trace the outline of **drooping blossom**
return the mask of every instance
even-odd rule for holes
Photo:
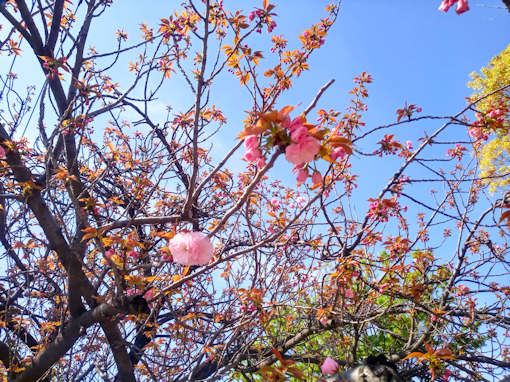
[[[174,262],[185,266],[200,265],[205,265],[209,262],[213,255],[213,248],[212,244],[207,236],[200,232],[182,232],[175,235],[169,242],[168,247],[172,255]]]
[[[279,209],[281,205],[281,204],[280,200],[279,200],[275,198],[271,200],[271,204],[274,209]]]
[[[339,364],[333,359],[329,357],[327,357],[321,366],[321,370],[323,374],[330,375],[336,374],[339,368]]]
[[[5,150],[1,145],[0,147],[0,158],[4,158],[6,154]]]
[[[460,15],[461,14],[469,10],[468,1],[466,0],[459,0],[457,4],[456,13]]]
[[[259,138],[255,135],[250,135],[245,138],[244,142],[245,150],[245,159],[250,162],[255,162],[259,168],[265,166],[265,161],[259,148]]]
[[[456,13],[459,14],[459,15],[469,10],[468,1],[466,0],[443,0],[439,8],[437,8],[441,11],[448,12],[449,8],[456,4],[457,2]]]
[[[303,168],[299,168],[297,172],[297,174],[296,179],[298,183],[304,183],[308,177],[308,170]]]
[[[312,182],[315,186],[315,184],[320,184],[322,180],[322,177],[320,173],[321,172],[315,171],[312,176]]]

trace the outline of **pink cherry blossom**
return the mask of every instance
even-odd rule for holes
[[[459,15],[469,10],[468,1],[466,0],[443,0],[443,1],[438,9],[441,11],[448,12],[449,8],[453,6],[457,2],[456,13],[459,14]]]
[[[461,14],[469,10],[468,1],[466,0],[458,0],[457,4],[456,13],[460,15]]]
[[[271,204],[274,209],[279,209],[281,205],[281,204],[280,200],[279,200],[275,198],[271,200]]]
[[[349,288],[345,290],[345,297],[349,299],[353,299],[355,295],[353,290]]]
[[[320,147],[320,143],[314,138],[308,135],[301,139],[299,143],[289,145],[286,149],[286,158],[289,162],[297,165],[303,163],[307,163],[313,160],[315,156],[319,151]]]
[[[0,147],[0,158],[4,158],[6,154],[5,150],[1,145]]]
[[[493,110],[492,110],[488,113],[487,114],[488,117],[496,119],[498,117],[502,114],[503,114],[503,111],[500,109],[495,109]]]
[[[343,147],[338,147],[334,149],[333,150],[331,154],[331,158],[334,162],[337,158],[343,159],[347,153]]]
[[[297,182],[302,183],[304,183],[308,177],[308,170],[306,169],[300,168],[298,170],[296,178]]]
[[[128,256],[135,258],[138,258],[139,256],[138,252],[136,250],[132,250],[128,252]]]
[[[455,4],[456,0],[443,0],[443,1],[439,7],[438,9],[441,11],[448,12],[449,8]]]
[[[327,357],[321,366],[321,370],[323,374],[331,375],[336,374],[339,368],[339,364],[333,359],[329,357]]]
[[[244,142],[245,150],[245,159],[250,162],[256,162],[258,168],[265,166],[265,161],[259,148],[259,138],[255,135],[250,135],[245,138]]]
[[[172,255],[174,262],[185,266],[198,265],[204,265],[209,262],[213,255],[213,248],[212,244],[207,236],[200,232],[182,232],[175,235],[169,242],[168,247]]]
[[[308,130],[304,125],[304,120],[302,117],[298,117],[291,121],[289,117],[287,116],[282,123],[282,126],[290,132],[290,137],[294,143],[289,145],[286,150],[286,159],[293,164],[297,165],[310,162],[318,152],[320,148],[320,144],[317,139],[309,135]]]
[[[313,184],[317,184],[321,183],[322,179],[320,172],[316,171],[315,171],[312,176],[312,182]]]
[[[488,137],[484,132],[482,128],[474,126],[472,126],[468,131],[469,136],[470,136],[476,140],[488,140]]]
[[[292,120],[287,116],[282,122],[282,126],[286,129],[291,133],[297,129],[301,127],[304,127],[303,123],[303,119],[301,116],[297,117],[293,120]]]
[[[255,135],[250,135],[245,138],[244,143],[245,148],[248,150],[258,149],[259,144],[258,137]]]
[[[298,143],[303,141],[308,135],[308,131],[307,128],[301,125],[301,126],[296,127],[291,133],[291,138],[294,142]]]

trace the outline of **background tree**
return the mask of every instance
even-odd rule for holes
[[[495,200],[478,174],[477,161],[468,157],[467,130],[472,126],[466,114],[496,94],[503,96],[504,87],[482,94],[452,116],[425,116],[416,104],[404,104],[391,123],[368,128],[363,120],[371,76],[363,72],[356,77],[346,110],[319,108],[323,96],[333,83],[319,84],[303,105],[288,106],[282,101],[302,72],[309,70],[311,55],[322,46],[340,11],[339,3],[327,6],[323,18],[300,34],[295,48],[284,36],[274,34],[277,7],[264,0],[261,7],[246,11],[227,9],[221,1],[184,2],[156,25],[140,24],[140,37],[134,41],[120,28],[113,43],[91,32],[115,4],[109,0],[1,1],[2,27],[1,50],[10,60],[9,69],[4,65],[0,135],[0,240],[3,246],[0,292],[2,379],[12,381],[75,381],[314,380],[326,355],[334,357],[345,367],[371,353],[384,352],[400,363],[404,377],[422,380],[450,375],[460,380],[483,380],[508,370],[508,233],[499,223],[501,200]],[[244,124],[229,123],[221,107],[212,102],[226,89],[243,101]],[[370,200],[359,200],[357,188],[363,178],[373,178],[373,169],[391,169],[388,179],[370,189]],[[32,87],[24,88],[13,68],[29,64],[40,77]],[[428,121],[425,133],[414,143],[398,138],[403,128]],[[160,99],[178,91],[177,103],[162,113]],[[224,86],[232,75],[240,89]],[[219,148],[226,142],[234,142],[224,151]],[[292,182],[284,176],[293,171]]]
[[[508,115],[510,108],[510,90],[507,86],[510,82],[510,45],[503,52],[492,59],[486,68],[482,68],[480,74],[476,73],[472,74],[473,81],[468,85],[476,91],[472,96],[473,100],[484,95],[493,94],[479,103],[476,109],[478,110],[477,119],[470,130],[470,134],[477,142],[478,153],[480,157],[481,176],[489,178],[490,188],[493,193],[498,188],[505,190],[510,180],[510,164],[508,160],[510,152],[510,141],[508,135]],[[486,142],[489,138],[491,137],[490,141]]]

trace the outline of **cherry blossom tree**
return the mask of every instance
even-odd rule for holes
[[[368,128],[363,119],[372,76],[364,71],[354,78],[350,105],[321,106],[323,96],[335,81],[319,84],[300,105],[287,105],[280,101],[309,66],[309,58],[320,50],[341,11],[340,1],[326,6],[323,17],[298,36],[299,45],[291,48],[286,36],[273,34],[278,21],[276,5],[265,0],[250,10],[227,9],[220,0],[186,1],[165,14],[158,25],[141,24],[137,38],[120,29],[111,41],[91,31],[118,3],[111,0],[2,0],[0,52],[11,64],[2,68],[3,92],[0,128],[0,241],[3,247],[0,276],[0,355],[2,381],[163,381],[236,380],[255,381],[314,380],[327,373],[351,366],[370,354],[384,353],[398,365],[403,379],[426,381],[436,377],[475,381],[503,375],[510,368],[509,339],[508,230],[501,217],[508,200],[489,194],[487,180],[480,176],[478,158],[468,155],[479,143],[472,134],[477,108],[491,96],[505,94],[507,83],[470,100],[464,108],[444,117],[428,115],[416,104],[399,106],[392,121]],[[225,88],[216,84],[234,80],[238,89],[228,87],[244,112],[243,124],[235,123],[214,100]],[[390,175],[360,201],[358,192],[363,180],[384,166]],[[406,140],[403,129],[426,120],[428,128],[417,142]],[[33,68],[34,84],[26,88],[16,73],[16,67]],[[179,99],[162,112],[161,101],[178,87]],[[457,12],[467,11],[467,1],[459,1]],[[268,49],[257,50],[261,40]]]

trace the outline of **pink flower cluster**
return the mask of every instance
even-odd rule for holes
[[[381,222],[387,222],[390,216],[397,216],[400,209],[400,205],[394,198],[381,200],[377,199],[369,198],[369,210],[367,214],[369,218]]]
[[[336,374],[337,373],[339,368],[339,364],[333,359],[329,357],[327,357],[321,366],[321,370],[323,374],[330,375]]]
[[[308,130],[303,124],[303,118],[298,117],[292,121],[287,117],[281,125],[289,130],[291,139],[294,143],[289,145],[286,149],[286,159],[290,162],[296,165],[300,165],[312,161],[317,153],[319,152],[320,146],[319,141],[310,135],[309,136]]]
[[[5,149],[1,146],[0,147],[0,159],[4,158],[6,154],[6,153]]]
[[[207,236],[200,232],[183,232],[175,235],[169,242],[168,247],[172,255],[174,262],[185,266],[200,265],[205,265],[209,262],[213,255],[213,248],[212,244]]]
[[[466,0],[443,0],[439,8],[437,8],[441,11],[448,12],[449,8],[456,4],[457,2],[456,13],[459,14],[459,15],[469,10],[468,1]]]
[[[504,111],[501,109],[494,109],[487,113],[487,117],[497,120],[499,122],[503,122],[504,118],[503,119]]]
[[[259,145],[259,140],[257,135],[250,135],[245,138],[244,142],[245,150],[245,159],[250,162],[256,162],[257,167],[262,168],[265,164],[265,160],[260,150]]]
[[[264,21],[267,25],[267,30],[270,34],[273,31],[276,26],[276,22],[269,17],[271,15],[275,15],[274,13],[270,14],[269,14],[263,9],[258,9],[253,11],[249,13],[248,19],[250,22],[254,20],[257,16],[263,23]],[[257,28],[257,33],[261,33],[261,28]]]
[[[467,148],[457,143],[455,147],[455,148],[447,150],[447,156],[453,158],[451,159],[456,158],[460,161],[462,158],[464,154],[464,151],[467,151]]]

